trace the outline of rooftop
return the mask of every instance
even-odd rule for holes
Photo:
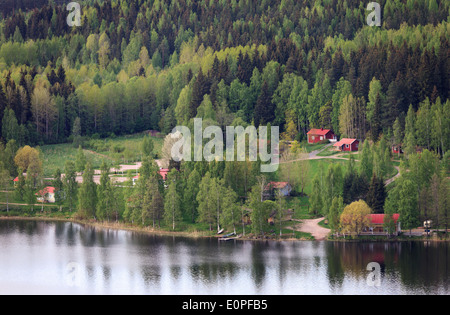
[[[333,146],[341,146],[347,144],[351,144],[356,141],[358,140],[356,139],[344,138],[334,144]]]
[[[325,129],[321,128],[319,129],[312,129],[306,134],[319,135],[325,135],[332,130],[330,129]]]

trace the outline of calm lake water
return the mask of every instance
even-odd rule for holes
[[[449,243],[406,242],[392,243],[366,243],[302,242],[260,242],[242,241],[220,242],[216,239],[198,239],[151,236],[133,232],[100,229],[72,223],[25,221],[0,221],[0,294],[175,294],[242,295],[341,294],[449,294],[450,266]],[[367,265],[372,262],[380,264],[379,278],[371,277],[378,269],[367,270]]]

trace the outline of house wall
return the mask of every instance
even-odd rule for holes
[[[359,142],[357,141],[353,142],[353,143],[348,145],[346,144],[343,145],[342,151],[346,151],[351,152],[358,151],[358,146]]]
[[[334,139],[334,133],[330,132],[329,132],[325,135],[317,135],[309,134],[308,137],[308,143],[317,143],[321,141],[326,140]]]
[[[55,198],[55,194],[54,193],[52,194],[48,194],[47,201],[47,202],[51,203],[55,203],[56,202]]]

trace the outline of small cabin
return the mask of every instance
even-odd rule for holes
[[[271,199],[276,198],[276,197],[278,190],[284,196],[289,196],[292,190],[292,189],[291,185],[287,182],[269,182],[266,186],[264,190],[264,195],[266,199]]]
[[[334,144],[333,147],[338,151],[349,152],[353,152],[358,151],[359,144],[359,140],[355,139],[344,138]]]
[[[318,143],[325,140],[329,140],[331,142],[336,141],[337,139],[336,135],[334,133],[331,129],[327,129],[322,128],[318,129],[312,129],[307,133],[308,141],[309,144],[313,144]]]
[[[35,194],[37,196],[37,201],[43,203],[54,203],[56,202],[55,195],[55,188],[49,186],[47,187]]]

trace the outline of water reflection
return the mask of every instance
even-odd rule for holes
[[[196,239],[172,237],[162,237],[131,232],[95,228],[72,223],[27,221],[0,221],[0,293],[53,294],[230,294],[440,294],[449,294],[449,243],[406,242],[388,243],[296,242],[219,242],[215,239]],[[367,286],[368,273],[366,269],[368,262],[377,262],[381,268],[381,287]],[[66,269],[72,262],[77,272]]]

